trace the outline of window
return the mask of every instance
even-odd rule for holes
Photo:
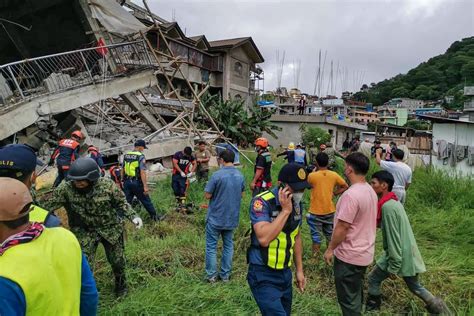
[[[236,76],[242,77],[243,75],[243,67],[241,63],[239,62],[235,62],[234,65],[234,72]]]

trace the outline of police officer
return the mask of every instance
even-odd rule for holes
[[[105,172],[103,158],[102,154],[99,151],[95,146],[91,145],[87,148],[88,153],[87,157],[92,158],[98,165],[100,169],[102,178],[104,175],[105,177]]]
[[[192,155],[192,147],[185,147],[184,150],[176,152],[173,156],[172,161],[173,164],[172,187],[177,203],[177,211],[185,210],[186,204],[186,193],[188,182],[188,178],[190,178],[194,175],[197,165],[196,159]]]
[[[53,185],[54,188],[58,186],[67,176],[68,171],[72,162],[78,158],[79,158],[80,141],[83,139],[83,134],[79,131],[74,131],[69,139],[62,139],[50,158],[49,165],[53,166],[55,158],[57,163],[58,174]]]
[[[307,162],[306,151],[303,149],[301,144],[298,144],[296,147],[294,154],[295,158],[294,162],[304,166],[308,165],[307,164]]]
[[[146,172],[147,169],[145,156],[142,151],[147,148],[144,140],[138,139],[133,146],[135,146],[134,150],[129,152],[124,155],[123,162],[122,171],[123,187],[125,194],[128,203],[132,203],[134,196],[141,202],[153,221],[158,221],[157,212],[150,198]]]
[[[36,178],[36,174],[35,170],[38,162],[36,154],[31,147],[21,144],[12,144],[0,148],[0,177],[6,177],[16,179],[22,182],[31,190]],[[38,206],[36,201],[34,201],[33,209],[30,213],[30,220],[34,222],[38,222],[43,224],[47,227],[53,227],[60,226],[61,223],[59,218],[52,213]]]
[[[250,216],[252,228],[251,239],[251,244],[248,250],[248,261],[249,265],[247,279],[253,295],[263,315],[290,315],[292,300],[292,273],[290,268],[293,259],[295,263],[297,285],[300,291],[304,291],[306,281],[303,270],[302,261],[302,246],[300,229],[302,221],[303,206],[301,202],[304,191],[308,187],[306,170],[300,164],[292,163],[284,165],[278,176],[279,187],[261,193],[252,199],[250,207]]]
[[[143,222],[130,205],[126,202],[123,192],[109,179],[100,177],[100,171],[95,161],[90,158],[80,158],[72,164],[68,174],[68,182],[63,183],[55,190],[52,198],[47,202],[51,209],[65,208],[68,215],[68,221],[72,232],[77,236],[82,248],[90,263],[94,264],[95,252],[100,242],[104,247],[107,259],[111,265],[115,278],[115,292],[118,296],[126,293],[124,243],[123,235],[124,229],[120,214],[132,221],[138,229],[143,226]]]
[[[31,223],[29,217],[31,210],[32,199],[27,187],[19,181],[11,178],[0,178],[0,315],[81,315],[96,315],[98,299],[97,289],[89,266],[81,251],[78,241],[72,233],[65,229],[59,227],[53,228],[46,228],[38,223]]]
[[[288,163],[292,163],[295,162],[295,144],[292,142],[290,142],[287,149],[283,152],[277,155],[277,157],[284,156],[284,159],[287,159]]]
[[[252,191],[253,196],[254,196],[272,187],[271,171],[272,161],[271,155],[268,149],[269,144],[266,138],[261,137],[255,140],[255,151],[257,152],[256,163],[254,169],[254,178],[250,184],[250,188]]]

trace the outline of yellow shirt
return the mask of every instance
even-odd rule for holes
[[[333,202],[334,193],[334,188],[337,186],[342,186],[346,184],[345,180],[335,172],[328,170],[321,170],[314,172],[310,173],[308,177],[308,183],[312,186],[309,212],[315,215],[326,215],[335,212],[335,206]]]

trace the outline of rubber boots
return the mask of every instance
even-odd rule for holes
[[[365,311],[368,312],[372,311],[376,311],[380,309],[382,301],[381,295],[371,295],[369,294],[367,298]]]
[[[125,275],[120,275],[122,276],[115,276],[115,291],[114,291],[117,297],[124,296],[128,293],[128,288],[127,288]]]
[[[435,298],[428,302],[427,301],[426,309],[430,314],[431,315],[452,315],[451,311],[449,309],[445,303],[441,298],[437,297],[435,297]]]

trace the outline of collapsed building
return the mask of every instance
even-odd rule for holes
[[[111,160],[115,160],[138,138],[146,139],[150,144],[146,158],[153,159],[170,156],[177,150],[202,138],[211,141],[224,138],[200,99],[205,94],[218,94],[224,99],[232,98],[245,100],[249,104],[253,102],[256,83],[263,78],[263,70],[257,65],[265,60],[251,37],[208,41],[204,35],[187,37],[176,22],[169,22],[150,11],[129,1],[95,0],[43,0],[18,2],[11,0],[0,0],[0,118],[0,145],[18,142],[27,144],[47,154],[49,147],[55,145],[59,138],[68,136],[72,130],[79,129],[85,133],[85,145],[94,144]]]

